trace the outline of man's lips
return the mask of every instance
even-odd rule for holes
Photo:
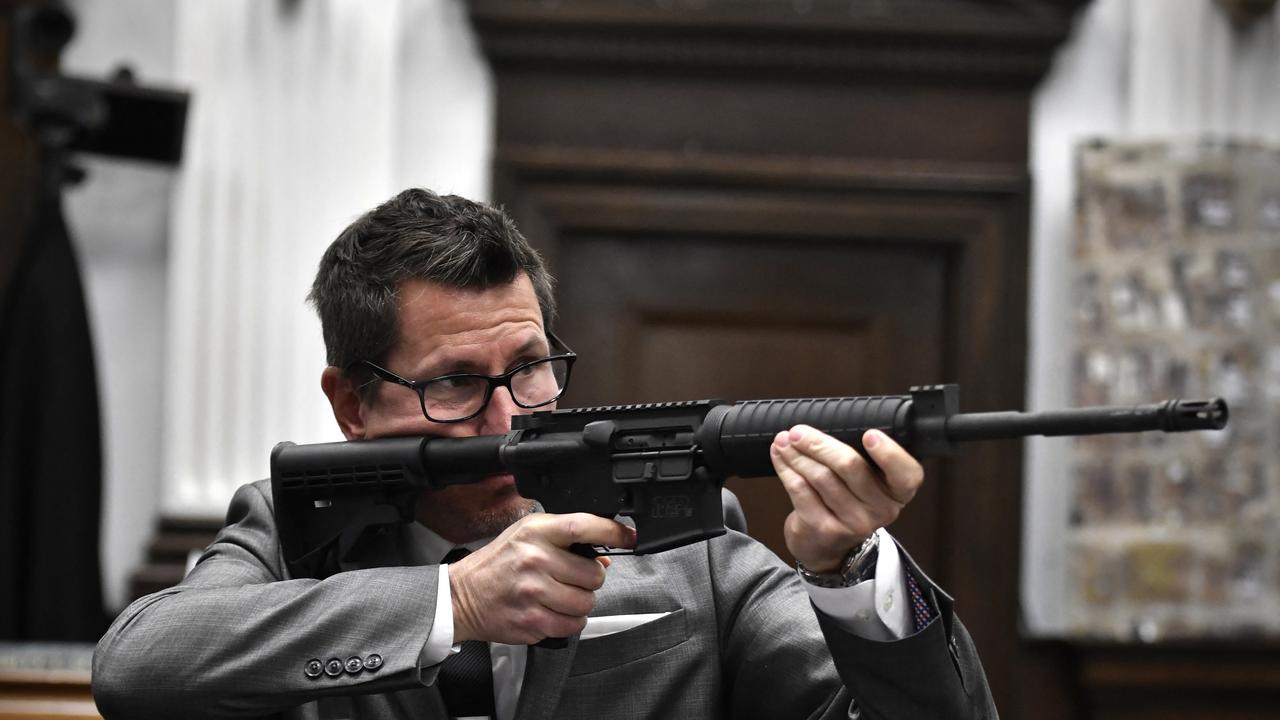
[[[507,486],[515,486],[515,481],[513,475],[508,474],[487,475],[481,479],[479,484],[492,489],[500,489]]]

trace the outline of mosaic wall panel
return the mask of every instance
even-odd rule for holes
[[[1184,637],[1280,635],[1280,296],[1280,148],[1228,143],[1144,144],[1093,143],[1079,148],[1074,285],[1073,401],[1078,405],[1140,403],[1174,397],[1224,397],[1230,403],[1231,419],[1227,432],[1167,436],[1156,433],[1075,439],[1069,541],[1072,633],[1081,636],[1154,641]]]

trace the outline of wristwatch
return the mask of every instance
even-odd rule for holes
[[[863,541],[861,546],[847,555],[838,572],[834,573],[814,573],[797,561],[797,569],[803,580],[818,587],[831,588],[851,587],[873,576],[878,553],[879,535],[874,532]]]

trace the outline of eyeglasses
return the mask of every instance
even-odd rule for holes
[[[370,361],[358,361],[349,367],[363,366],[369,368],[378,379],[410,388],[418,394],[424,416],[430,421],[442,423],[462,422],[475,417],[485,410],[496,387],[506,387],[516,405],[528,409],[545,406],[557,400],[567,387],[572,366],[577,356],[553,333],[548,332],[552,347],[561,351],[547,357],[522,363],[500,375],[488,375],[471,373],[456,373],[423,380],[409,380]]]

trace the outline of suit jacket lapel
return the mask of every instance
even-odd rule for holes
[[[528,651],[526,669],[514,720],[548,720],[552,718],[574,658],[578,644],[578,637],[569,638],[567,647],[560,649],[548,649],[531,646]]]

